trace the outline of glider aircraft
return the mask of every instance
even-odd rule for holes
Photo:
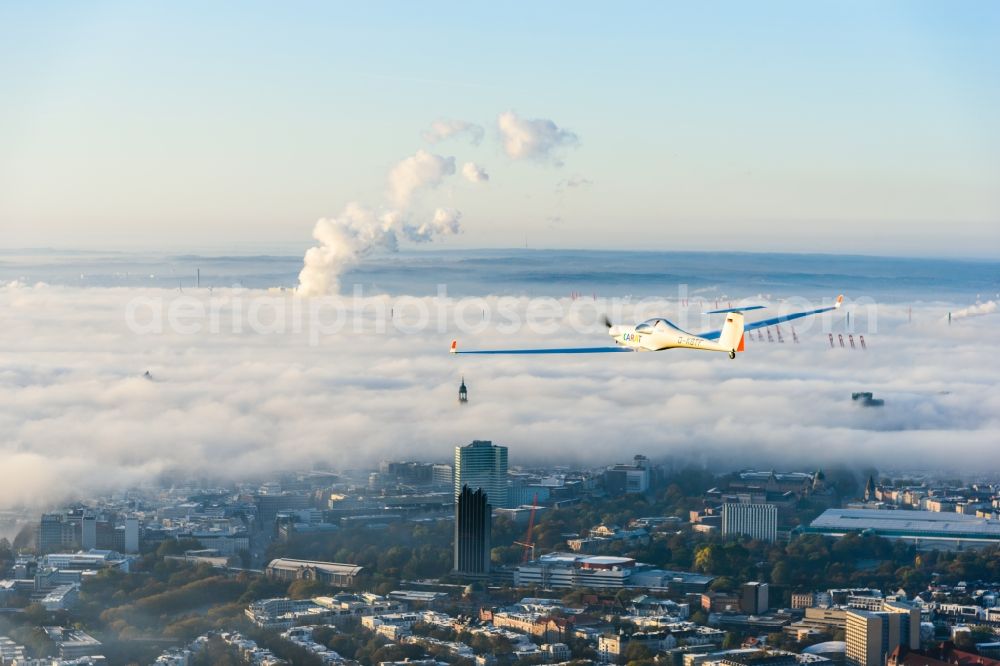
[[[789,321],[838,309],[842,304],[844,295],[839,295],[833,305],[811,310],[788,314],[750,323],[744,323],[744,312],[765,308],[760,305],[731,309],[709,311],[703,314],[726,314],[726,319],[721,329],[693,334],[683,330],[665,318],[653,318],[632,327],[614,325],[605,317],[609,335],[614,339],[615,346],[595,347],[523,349],[459,350],[456,339],[452,341],[450,351],[454,354],[577,354],[656,351],[678,348],[693,349],[728,353],[731,359],[735,359],[736,353],[744,351],[744,332],[750,331]]]

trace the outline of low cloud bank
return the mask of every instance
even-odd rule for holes
[[[5,321],[0,337],[0,451],[5,480],[0,486],[0,508],[18,505],[43,506],[94,491],[115,489],[177,475],[228,480],[321,464],[351,469],[391,457],[448,460],[453,446],[481,437],[510,446],[512,465],[554,461],[606,464],[640,453],[670,463],[725,459],[732,465],[786,468],[846,464],[987,471],[999,466],[994,444],[1000,440],[1000,359],[982,348],[991,333],[990,318],[971,318],[949,326],[941,320],[948,306],[914,307],[910,324],[906,307],[879,306],[877,333],[865,333],[868,350],[830,349],[826,330],[845,331],[842,318],[818,322],[814,328],[796,327],[801,343],[794,344],[787,328],[784,344],[748,341],[746,353],[733,362],[721,354],[676,350],[652,354],[538,357],[453,357],[446,350],[455,332],[453,301],[443,326],[376,329],[375,314],[381,307],[404,319],[436,299],[371,297],[355,302],[362,328],[347,326],[312,345],[308,330],[255,333],[250,326],[138,335],[125,324],[125,308],[135,297],[173,299],[176,290],[82,289],[16,285],[0,288]],[[608,341],[594,313],[571,313],[540,330],[504,331],[497,320],[476,324],[477,303],[462,301],[468,326],[458,338],[463,347],[601,345]],[[223,321],[247,317],[247,301],[265,292],[215,290]],[[869,390],[887,401],[884,408],[862,408],[850,400],[850,392]],[[470,389],[470,405],[458,408],[455,392],[463,374]],[[676,318],[677,303],[663,303],[662,313]]]

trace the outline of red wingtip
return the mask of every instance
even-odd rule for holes
[[[452,353],[456,353],[457,351],[457,340],[453,340],[451,343],[450,352]]]

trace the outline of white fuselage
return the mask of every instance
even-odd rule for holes
[[[709,351],[729,352],[733,350],[723,346],[714,340],[710,340],[690,334],[676,327],[668,321],[661,319],[644,322],[635,327],[613,326],[609,329],[609,333],[617,344],[629,347],[637,351],[657,351],[676,348],[699,349]]]

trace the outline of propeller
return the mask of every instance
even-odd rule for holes
[[[613,325],[610,319],[606,313],[604,316],[603,314],[603,322],[606,327],[606,328],[611,329]]]

